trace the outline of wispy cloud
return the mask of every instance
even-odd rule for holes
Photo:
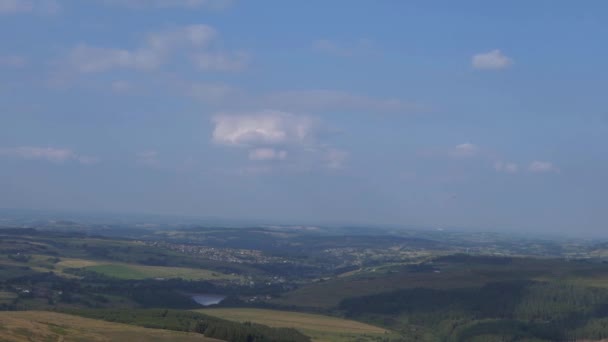
[[[86,73],[101,72],[117,68],[131,68],[141,70],[148,70],[155,69],[160,66],[164,59],[164,55],[162,51],[157,51],[144,49],[131,51],[125,49],[107,48],[90,46],[85,44],[82,44],[72,49],[69,56],[69,62],[78,72]]]
[[[232,0],[102,0],[102,2],[112,5],[129,7],[138,9],[153,8],[161,9],[170,7],[192,9],[202,8],[207,9],[223,9],[231,6],[234,1]]]
[[[126,93],[130,91],[133,87],[132,87],[131,83],[125,80],[116,80],[111,83],[111,90],[116,93]]]
[[[286,160],[288,153],[284,150],[279,150],[272,148],[257,148],[249,151],[249,159],[252,160],[262,161],[275,160]]]
[[[242,52],[233,53],[219,52],[202,52],[191,55],[191,58],[195,66],[201,70],[226,71],[239,71],[245,69],[249,62],[250,58],[248,53]]]
[[[337,169],[342,168],[349,156],[348,152],[338,149],[333,148],[329,148],[326,153],[325,158],[326,163],[328,168],[333,169]]]
[[[170,29],[149,34],[147,40],[147,45],[149,49],[161,51],[166,51],[185,46],[188,47],[195,47],[200,48],[205,47],[213,40],[217,37],[217,31],[213,28],[207,25],[201,24],[195,24],[186,26]]]
[[[486,147],[481,146],[468,142],[447,148],[429,149],[419,151],[419,156],[423,157],[438,158],[451,158],[457,160],[464,160],[473,159],[486,165],[490,164],[497,173],[516,174],[527,171],[534,173],[561,173],[560,169],[550,162],[544,161],[533,161],[526,165],[524,162],[505,161],[501,154]]]
[[[471,143],[466,143],[460,144],[452,148],[450,152],[449,151],[450,156],[457,158],[469,158],[477,156],[480,152],[480,148],[476,145]]]
[[[101,160],[99,157],[89,156],[80,155],[75,158],[82,164],[89,165],[93,165],[101,162]]]
[[[234,102],[236,97],[240,97],[240,90],[224,84],[202,83],[194,83],[185,85],[180,84],[180,88],[189,96],[197,100],[207,103],[211,103],[224,104]]]
[[[36,13],[39,14],[54,14],[60,11],[60,6],[58,2],[54,0],[0,0],[0,14]]]
[[[62,148],[48,147],[21,146],[19,147],[6,147],[0,148],[0,156],[11,157],[29,160],[43,160],[58,163],[74,160],[84,164],[91,165],[100,162],[99,158],[91,156],[80,155],[69,149]]]
[[[0,56],[0,67],[15,68],[21,68],[27,65],[27,60],[25,57],[14,55],[3,55],[5,56]]]
[[[517,163],[509,162],[498,161],[494,163],[494,167],[497,172],[507,173],[514,174],[518,172],[519,171],[519,167]]]
[[[34,6],[31,2],[20,0],[0,0],[0,13],[11,13],[28,12],[32,11]]]
[[[209,43],[216,35],[216,31],[212,28],[206,25],[191,25],[178,28],[149,34],[144,44],[140,47],[132,50],[116,48],[98,47],[82,44],[71,50],[69,57],[69,63],[79,71],[84,73],[93,72],[100,72],[118,68],[130,68],[142,70],[156,69],[177,49],[183,47],[201,47]]]
[[[281,108],[286,110],[309,111],[322,111],[341,110],[358,111],[381,112],[412,112],[422,110],[419,106],[404,101],[399,99],[389,98],[376,98],[364,95],[356,94],[345,91],[324,89],[318,89],[314,90],[302,90],[273,92],[262,97],[263,104],[276,108]]]
[[[216,40],[218,35],[216,30],[208,25],[196,24],[151,33],[147,35],[146,39],[134,48],[125,48],[94,46],[84,43],[72,48],[68,55],[67,62],[72,69],[82,73],[91,73],[108,71],[114,69],[156,70],[165,64],[173,57],[177,55],[190,56],[193,65],[201,70],[234,71],[245,68],[250,57],[246,52],[231,53],[210,49],[211,43]]]
[[[355,112],[365,112],[374,114],[385,113],[391,113],[412,114],[430,111],[428,107],[396,98],[380,98],[341,90],[323,89],[271,91],[266,93],[256,93],[221,83],[179,82],[174,82],[175,87],[180,93],[204,102],[219,105],[225,108],[242,110],[244,108],[271,108],[281,111],[295,113],[309,113],[342,111]]]
[[[136,154],[136,162],[143,165],[150,166],[158,166],[160,162],[158,158],[158,152],[154,150],[145,150],[147,151],[143,151]]]
[[[473,68],[483,70],[497,70],[504,69],[509,67],[513,64],[513,60],[509,57],[504,54],[501,50],[496,49],[491,51],[477,54],[472,57],[472,64]]]
[[[537,173],[559,173],[560,169],[553,164],[553,163],[545,161],[534,161],[530,163],[529,168],[528,168],[530,172]]]

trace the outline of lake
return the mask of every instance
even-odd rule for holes
[[[196,303],[197,303],[203,306],[208,306],[218,304],[224,300],[227,297],[222,295],[206,294],[196,294],[191,297]]]

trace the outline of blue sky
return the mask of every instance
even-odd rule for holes
[[[88,211],[162,213],[292,222],[337,222],[393,224],[422,227],[463,227],[475,229],[603,234],[608,220],[608,160],[607,61],[608,5],[603,1],[493,1],[339,1],[121,0],[0,0],[0,207]]]

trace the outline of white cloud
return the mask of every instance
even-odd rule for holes
[[[47,14],[52,14],[57,13],[60,9],[59,4],[54,0],[0,0],[0,14],[32,13]]]
[[[313,132],[313,120],[308,117],[284,112],[267,110],[265,111],[253,113],[232,115],[228,114],[222,114],[216,115],[213,119],[215,126],[213,133],[213,141],[218,144],[238,146],[281,145],[298,144],[302,144],[311,139]]]
[[[236,114],[218,114],[211,120],[215,125],[212,135],[212,141],[217,144],[237,148],[248,149],[248,159],[254,161],[287,161],[289,155],[289,163],[274,164],[273,167],[286,167],[290,170],[308,170],[315,165],[320,165],[328,168],[337,169],[342,167],[348,156],[347,152],[340,150],[319,141],[319,123],[311,117],[286,112],[266,110],[267,111]]]
[[[559,168],[558,168],[550,162],[542,161],[533,161],[529,166],[529,170],[530,172],[539,173],[546,173],[553,172],[558,173],[560,172]]]
[[[239,52],[231,55],[221,52],[200,52],[202,53],[193,54],[191,58],[195,66],[202,70],[227,71],[239,71],[244,69],[247,65],[249,61],[249,55],[243,52]]]
[[[489,70],[493,70],[504,69],[510,67],[513,63],[512,59],[503,54],[500,50],[497,49],[484,53],[477,54],[472,57],[472,66],[477,69]]]
[[[474,157],[478,154],[480,150],[478,146],[471,143],[464,143],[456,146],[450,151],[450,155],[453,157],[458,158],[467,158]]]
[[[136,154],[136,159],[137,163],[142,164],[148,166],[156,166],[159,164],[158,153],[157,151],[151,150],[146,150],[148,151],[143,151]]]
[[[361,39],[351,44],[346,44],[338,43],[334,41],[326,39],[320,39],[313,42],[312,45],[313,50],[336,56],[345,57],[350,57],[354,55],[359,52],[370,50],[372,48],[372,44],[370,40],[366,39]]]
[[[49,147],[19,146],[21,147],[0,148],[0,156],[4,156],[24,159],[29,160],[43,160],[58,163],[65,162],[71,160],[75,160],[83,164],[93,164],[97,163],[101,160],[96,157],[79,155],[69,149]]]
[[[408,111],[418,109],[413,105],[402,101],[398,99],[378,99],[362,95],[354,94],[343,91],[320,89],[322,90],[303,90],[278,92],[272,93],[264,97],[263,102],[270,106],[277,108],[284,108],[287,110],[301,110],[305,111],[326,110],[347,110],[364,111],[389,112]]]
[[[0,56],[0,67],[16,68],[20,68],[25,66],[27,64],[27,60],[23,57],[15,55],[7,55],[3,56]]]
[[[180,49],[188,49],[186,50],[205,48],[217,35],[216,31],[207,25],[197,24],[151,33],[140,47],[133,49],[99,47],[81,44],[72,49],[68,57],[68,63],[78,71],[84,73],[101,72],[119,68],[127,68],[141,70],[152,70],[158,68]]]
[[[169,7],[194,9],[198,8],[217,9],[223,9],[229,7],[233,2],[233,0],[103,0],[106,4],[119,5],[134,8],[171,8]]]
[[[499,162],[495,162],[494,167],[497,172],[501,172],[513,174],[518,172],[519,170],[519,166],[515,163],[511,162],[507,162],[497,161]]]
[[[252,160],[262,161],[275,160],[286,160],[288,152],[284,150],[278,150],[271,148],[257,148],[249,151],[249,159]]]

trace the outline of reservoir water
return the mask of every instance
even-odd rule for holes
[[[196,295],[192,295],[192,299],[197,303],[203,306],[208,306],[218,304],[222,302],[222,301],[227,297],[222,295],[206,294],[194,294]]]

